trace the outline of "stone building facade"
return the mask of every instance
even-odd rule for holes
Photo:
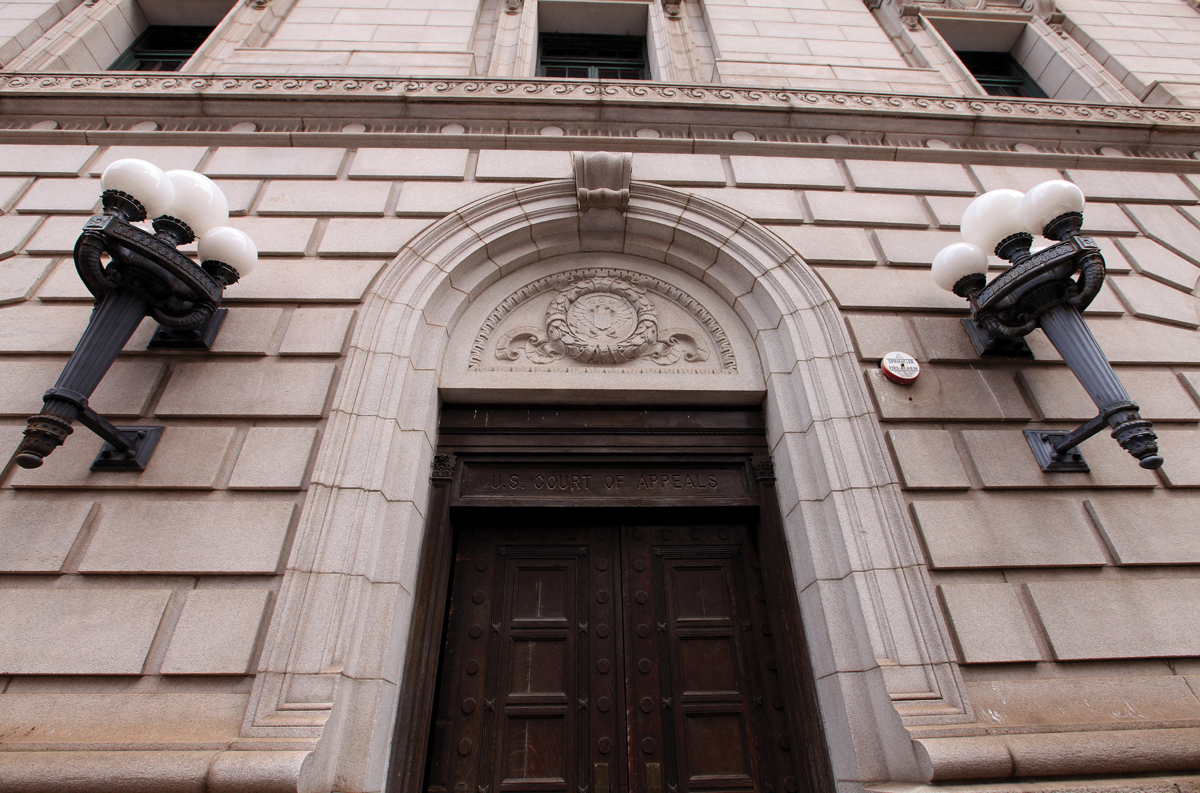
[[[204,173],[225,190],[234,224],[256,240],[260,266],[226,291],[227,318],[211,351],[147,351],[155,323],[145,320],[90,402],[116,423],[167,427],[145,473],[90,472],[101,441],[80,427],[41,469],[3,468],[0,485],[0,791],[416,791],[421,785],[448,590],[430,579],[437,543],[473,492],[460,456],[464,404],[485,412],[522,408],[548,425],[585,408],[762,415],[760,514],[777,515],[784,544],[771,621],[798,603],[798,683],[777,701],[816,738],[779,746],[826,769],[785,790],[1200,791],[1200,266],[1200,12],[1190,0],[579,0],[7,0],[0,7],[0,444],[13,450],[87,324],[93,304],[70,255],[84,220],[98,211],[100,172],[123,156]],[[1109,278],[1085,317],[1115,369],[1158,433],[1165,467],[1144,471],[1104,433],[1081,445],[1091,472],[1042,474],[1022,430],[1074,428],[1097,410],[1040,330],[1027,338],[1033,358],[980,358],[963,325],[967,302],[934,286],[928,268],[977,194],[1063,178],[1087,195],[1084,228],[1103,248]],[[642,36],[646,80],[539,78],[540,43],[547,34]],[[150,25],[214,28],[178,73],[107,71]],[[1007,53],[1047,98],[990,97],[957,52]],[[913,354],[923,371],[913,386],[885,380],[878,363],[891,350]],[[555,320],[578,346],[554,345]],[[687,492],[672,507],[705,504]]]

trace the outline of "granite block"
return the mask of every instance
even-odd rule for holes
[[[0,534],[5,538],[0,547],[0,572],[50,573],[59,571],[95,505],[91,500],[56,500],[52,501],[21,499],[12,499],[0,502]]]
[[[259,589],[217,590],[212,589],[198,589],[189,593],[171,639],[161,670],[166,675],[204,674],[213,675],[242,675],[251,672],[250,663],[263,614],[271,592]]]
[[[1155,487],[1159,482],[1153,473],[1139,467],[1138,462],[1105,434],[1085,441],[1079,447],[1091,470],[1087,473],[1043,473],[1020,429],[1008,430],[963,430],[962,435],[985,489],[1044,487],[1065,488],[1114,487]],[[1062,430],[1067,431],[1075,427],[1063,425]]]
[[[937,489],[958,490],[970,488],[970,481],[956,449],[950,432],[938,429],[922,429],[918,430],[891,430],[886,433],[888,442],[895,458],[902,485],[906,489]]]
[[[169,598],[171,590],[159,589],[0,589],[0,609],[6,616],[0,623],[0,673],[20,675],[135,675],[140,674]]]
[[[960,662],[968,664],[1026,662],[1042,660],[1030,623],[1023,610],[1016,587],[1006,584],[959,584],[938,586],[938,592],[945,606],[960,654]]]
[[[295,507],[292,501],[143,501],[112,502],[105,505],[79,569],[86,573],[156,573],[269,574],[277,572],[283,545]]]
[[[810,191],[804,194],[816,224],[833,225],[865,225],[879,227],[899,227],[928,228],[929,220],[919,201],[911,195],[890,195],[884,194]]]
[[[356,152],[349,171],[349,179],[433,179],[462,180],[465,174],[469,152],[465,149],[368,148],[360,148]]]
[[[701,154],[633,153],[632,180],[643,181],[671,185],[726,186],[726,176],[720,157],[716,155]]]
[[[1027,584],[1039,617],[1047,633],[1056,659],[1061,661],[1124,658],[1200,656],[1200,623],[1194,617],[1200,610],[1200,581],[1162,579],[1054,582],[1042,581]]]
[[[1161,565],[1200,564],[1200,534],[1196,530],[1196,517],[1200,512],[1200,498],[1093,498],[1085,503],[1115,560],[1121,565]]]
[[[356,312],[353,308],[313,308],[295,310],[288,326],[279,351],[281,355],[338,355],[342,352],[351,323]]]
[[[230,479],[229,488],[233,490],[265,490],[276,489],[291,490],[302,489],[306,483],[304,477],[316,438],[317,429],[308,427],[251,427],[248,432]]]
[[[345,155],[345,150],[340,148],[294,147],[223,147],[217,149],[203,172],[211,178],[222,177],[244,178],[249,177],[320,178],[332,179],[336,177]]]
[[[879,160],[847,160],[845,164],[858,191],[867,192],[916,193],[951,195],[975,195],[977,190],[964,167],[956,164],[940,163],[916,163]]]
[[[865,230],[851,227],[833,227],[778,225],[769,228],[798,252],[808,264],[876,265],[878,257]]]
[[[228,427],[167,426],[144,472],[89,471],[90,466],[101,449],[101,438],[80,428],[37,469],[17,469],[10,482],[17,489],[70,488],[208,490],[214,489],[219,485],[218,476],[235,434],[235,429]]]
[[[738,187],[823,188],[841,190],[845,188],[844,179],[834,160],[782,157],[768,157],[733,155],[730,159]]]
[[[1040,498],[1036,499],[1015,498],[984,501],[962,500],[936,501],[913,501],[912,509],[934,569],[974,568],[1103,566],[1107,560],[1079,501],[1062,499]]]
[[[255,363],[206,361],[181,364],[175,371],[159,403],[156,413],[161,416],[230,416],[321,417],[336,366],[332,363],[289,361]]]
[[[1011,372],[1000,370],[985,370],[927,366],[913,385],[901,385],[887,380],[880,369],[867,370],[867,380],[881,417],[885,420],[961,420],[1024,421],[1032,417]]]

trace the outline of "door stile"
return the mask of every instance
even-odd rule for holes
[[[805,778],[798,781],[797,789],[814,793],[834,793],[837,787],[820,713],[814,674],[802,623],[800,605],[791,567],[791,555],[780,512],[773,465],[769,456],[755,457],[753,465],[760,504],[758,550],[766,598],[774,607],[766,611],[776,642],[780,680],[786,705],[785,712],[789,732],[800,745],[794,748],[803,755],[794,765]]]

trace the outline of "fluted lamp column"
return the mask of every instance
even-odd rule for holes
[[[93,470],[144,470],[164,428],[156,426],[115,427],[88,406],[88,400],[145,316],[151,316],[167,329],[195,331],[214,326],[224,289],[249,273],[258,261],[254,242],[241,231],[228,226],[228,202],[216,184],[198,173],[181,170],[165,172],[147,161],[126,158],[110,164],[101,178],[103,214],[88,219],[74,247],[76,270],[97,301],[88,326],[54,386],[45,392],[43,410],[31,418],[13,460],[23,468],[37,468],[72,432],[76,420],[107,441],[93,465]],[[198,237],[199,266],[177,249]],[[153,217],[154,234],[136,224]]]
[[[1019,339],[1040,326],[1099,409],[1098,416],[1072,432],[1028,430],[1024,433],[1043,471],[1085,471],[1089,470],[1076,446],[1108,425],[1113,438],[1148,470],[1163,465],[1151,423],[1142,418],[1080,313],[1097,296],[1105,277],[1104,259],[1095,241],[1080,234],[1085,200],[1078,186],[1066,181],[1057,180],[1041,183],[1024,194],[1014,190],[993,190],[974,200],[964,213],[960,227],[964,241],[946,247],[933,259],[932,274],[939,286],[969,300],[973,321],[992,339]],[[989,250],[1012,265],[989,283],[986,274]],[[1056,243],[1034,253],[1030,250],[1035,232]]]

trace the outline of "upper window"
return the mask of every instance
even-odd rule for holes
[[[129,48],[110,66],[109,70],[138,71],[177,71],[197,50],[213,31],[213,27],[195,26],[151,25],[142,32]]]
[[[1009,52],[981,51],[956,51],[955,54],[984,90],[990,95],[1016,97],[1044,98],[1048,96]]]
[[[544,33],[540,36],[538,74],[548,77],[636,80],[648,78],[645,38],[640,36],[598,35],[560,33]]]

